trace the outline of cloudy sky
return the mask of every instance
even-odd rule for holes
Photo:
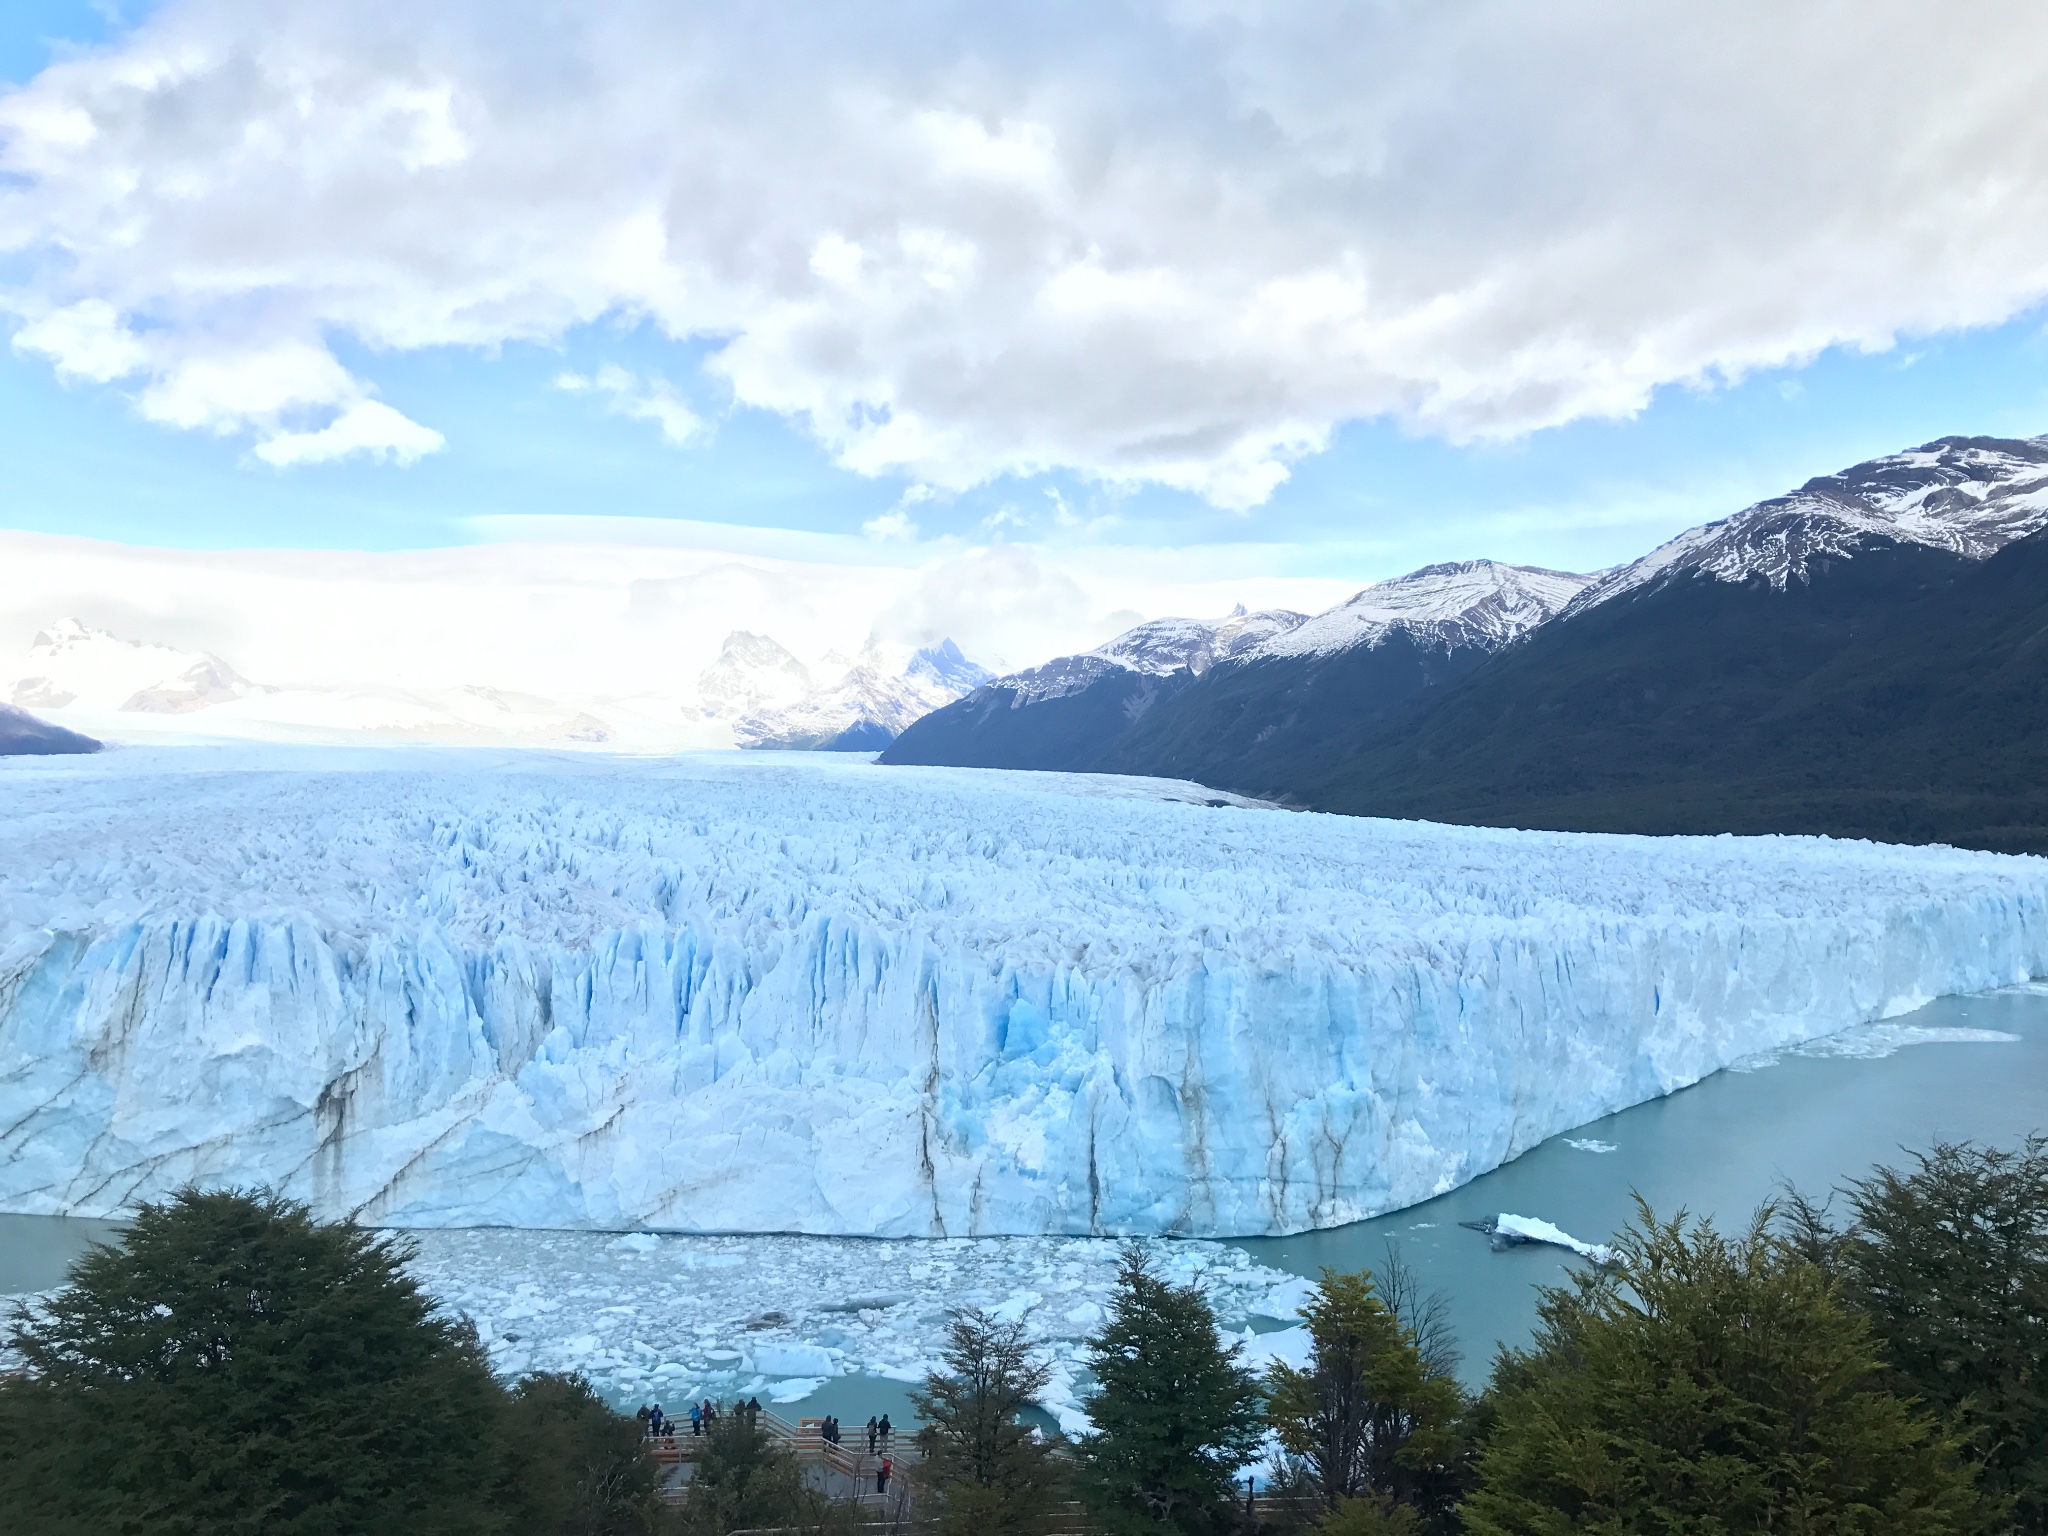
[[[0,526],[168,546],[401,549],[595,532],[632,543],[654,518],[805,559],[904,566],[1004,543],[1075,561],[1180,560],[1188,572],[1362,580],[1479,554],[1587,570],[1852,460],[1950,432],[2048,432],[2048,16],[2031,4],[1353,0],[718,5],[351,0],[7,0],[0,21],[0,455]]]

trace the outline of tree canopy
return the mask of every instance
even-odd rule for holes
[[[1177,1287],[1156,1274],[1142,1250],[1132,1246],[1123,1253],[1108,1323],[1088,1341],[1087,1358],[1098,1388],[1085,1404],[1095,1430],[1078,1442],[1079,1490],[1097,1521],[1107,1532],[1204,1532],[1228,1528],[1235,1476],[1256,1455],[1265,1430],[1262,1396],[1257,1379],[1237,1360],[1237,1347],[1223,1344],[1212,1311],[1196,1286]]]
[[[1333,1514],[1354,1500],[1379,1507],[1378,1520],[1414,1524],[1423,1511],[1433,1516],[1446,1511],[1452,1491],[1449,1469],[1458,1451],[1464,1394],[1445,1364],[1427,1354],[1414,1328],[1383,1300],[1370,1270],[1344,1274],[1327,1268],[1302,1314],[1314,1347],[1305,1370],[1277,1363],[1268,1375],[1268,1415],[1280,1443],[1314,1493]]]
[[[1479,1487],[1461,1509],[1474,1536],[1619,1536],[1640,1532],[1795,1532],[1808,1536],[1940,1536],[1980,1530],[1989,1511],[1948,1427],[1885,1388],[1884,1370],[1866,1320],[1844,1306],[1829,1275],[1770,1232],[1768,1208],[1733,1241],[1681,1216],[1662,1223],[1643,1207],[1638,1224],[1616,1238],[1619,1266],[1612,1272],[1581,1272],[1569,1287],[1545,1289],[1538,1335],[1529,1351],[1504,1351],[1495,1371],[1492,1433],[1479,1461]]]
[[[916,1441],[923,1458],[917,1474],[918,1485],[934,1499],[942,1531],[969,1536],[1038,1530],[1055,1497],[1058,1481],[1048,1442],[1021,1418],[1050,1378],[1049,1368],[1031,1358],[1023,1322],[1002,1322],[972,1307],[954,1314],[943,1359],[945,1370],[932,1373],[911,1400],[923,1424]]]
[[[141,1208],[118,1242],[88,1251],[56,1294],[15,1314],[11,1341],[27,1371],[0,1383],[0,1500],[10,1536],[365,1536],[628,1531],[649,1513],[653,1479],[629,1421],[622,1421],[577,1381],[540,1377],[511,1394],[491,1376],[471,1326],[440,1311],[405,1272],[405,1245],[348,1224],[317,1222],[305,1207],[269,1194],[187,1191]]]
[[[2048,1140],[2036,1135],[2015,1151],[1943,1143],[1916,1157],[1906,1170],[1882,1169],[1845,1187],[1852,1220],[1838,1231],[1813,1204],[1794,1195],[1787,1204],[1793,1241],[1840,1276],[1844,1299],[1867,1317],[1901,1389],[1961,1419],[1987,1491],[2011,1499],[2018,1531],[2048,1532]]]

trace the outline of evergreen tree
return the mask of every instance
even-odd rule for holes
[[[955,1313],[944,1354],[945,1372],[931,1374],[912,1400],[923,1423],[916,1440],[923,1457],[916,1479],[936,1505],[942,1531],[961,1535],[1038,1531],[1055,1497],[1057,1481],[1047,1445],[1019,1416],[1045,1386],[1051,1373],[1046,1365],[1031,1360],[1022,1322],[1002,1323],[976,1308]]]
[[[1087,1358],[1098,1388],[1084,1405],[1096,1428],[1079,1442],[1079,1491],[1099,1524],[1110,1533],[1213,1532],[1231,1528],[1236,1472],[1254,1458],[1264,1434],[1258,1381],[1236,1360],[1237,1346],[1224,1347],[1213,1314],[1197,1288],[1174,1286],[1153,1272],[1141,1248],[1125,1250],[1108,1323],[1088,1341]]]
[[[729,1531],[814,1523],[821,1517],[823,1501],[809,1494],[796,1461],[748,1414],[736,1411],[722,1415],[710,1428],[707,1442],[692,1475],[681,1527],[695,1536],[724,1536]]]
[[[117,1244],[95,1248],[75,1264],[67,1285],[40,1307],[17,1312],[11,1337],[28,1373],[0,1383],[0,1500],[10,1536],[117,1531],[144,1536],[330,1536],[487,1532],[503,1528],[504,1513],[490,1497],[485,1448],[504,1402],[469,1325],[441,1314],[403,1271],[404,1247],[351,1226],[316,1223],[304,1207],[271,1196],[186,1190],[164,1203],[144,1205]]]
[[[611,1409],[580,1376],[538,1374],[521,1381],[511,1392],[499,1438],[508,1459],[504,1504],[518,1513],[514,1529],[522,1536],[633,1536],[648,1529],[656,1515],[660,1470],[642,1445],[640,1425]]]
[[[1366,1519],[1396,1520],[1395,1509],[1432,1517],[1446,1516],[1454,1491],[1450,1472],[1457,1453],[1463,1394],[1449,1368],[1426,1358],[1415,1331],[1381,1299],[1369,1270],[1345,1275],[1325,1268],[1313,1297],[1301,1311],[1314,1347],[1306,1370],[1277,1363],[1267,1377],[1268,1417],[1284,1450],[1301,1468],[1313,1493],[1333,1513],[1348,1502],[1362,1505],[1346,1519],[1367,1530]]]
[[[2048,1140],[2036,1135],[2017,1152],[1939,1144],[1905,1172],[1883,1169],[1847,1188],[1854,1220],[1846,1231],[1829,1235],[1847,1300],[1869,1317],[1887,1360],[1911,1392],[1940,1409],[1962,1414],[1987,1491],[2011,1498],[2020,1531],[2048,1532]]]
[[[1643,1207],[1639,1225],[1618,1238],[1618,1273],[1581,1273],[1568,1288],[1545,1289],[1533,1348],[1504,1352],[1495,1370],[1493,1430],[1479,1460],[1480,1485],[1460,1511],[1473,1536],[1621,1536],[1641,1532],[1796,1532],[1806,1536],[1942,1536],[1982,1529],[1988,1512],[1954,1437],[1929,1415],[1884,1389],[1882,1368],[1866,1321],[1842,1305],[1830,1277],[1769,1233],[1767,1210],[1734,1242],[1680,1218],[1661,1224]]]

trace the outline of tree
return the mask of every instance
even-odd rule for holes
[[[503,1399],[468,1323],[443,1315],[404,1272],[405,1247],[352,1226],[317,1223],[305,1207],[272,1195],[184,1190],[162,1204],[144,1204],[118,1243],[89,1251],[53,1298],[15,1313],[11,1339],[28,1373],[0,1383],[0,1501],[13,1536],[109,1530],[164,1536],[345,1536],[401,1530],[421,1536],[500,1530],[505,1514],[478,1491],[481,1441],[495,1428]]]
[[[1155,1273],[1142,1249],[1133,1246],[1123,1252],[1109,1322],[1088,1341],[1087,1358],[1098,1388],[1084,1405],[1096,1428],[1078,1442],[1080,1493],[1100,1524],[1111,1533],[1169,1531],[1195,1533],[1227,1529],[1232,1519],[1235,1474],[1256,1455],[1263,1433],[1259,1383],[1236,1359],[1237,1346],[1223,1346],[1213,1314],[1197,1287],[1176,1287]]]
[[[731,1530],[784,1526],[817,1519],[822,1501],[809,1497],[796,1461],[747,1412],[726,1413],[709,1427],[708,1441],[691,1477],[682,1523],[684,1530],[704,1536],[723,1536]]]
[[[1454,1491],[1449,1472],[1456,1453],[1463,1393],[1447,1365],[1427,1359],[1415,1330],[1381,1299],[1370,1271],[1344,1274],[1325,1268],[1314,1295],[1301,1312],[1312,1339],[1312,1356],[1306,1370],[1276,1363],[1267,1379],[1268,1418],[1285,1452],[1300,1465],[1310,1489],[1333,1514],[1349,1503],[1364,1505],[1346,1518],[1366,1530],[1367,1508],[1380,1520],[1446,1514]]]
[[[1537,1337],[1528,1351],[1504,1351],[1495,1368],[1493,1430],[1478,1462],[1479,1486],[1460,1511],[1474,1536],[1773,1531],[1815,1536],[1942,1536],[1981,1529],[1988,1512],[1953,1435],[1936,1420],[1883,1388],[1883,1371],[1866,1321],[1842,1305],[1830,1277],[1771,1234],[1769,1207],[1733,1242],[1681,1216],[1664,1224],[1641,1206],[1639,1223],[1617,1239],[1618,1272],[1577,1274],[1571,1286],[1544,1290]]]
[[[1002,1323],[976,1308],[954,1314],[944,1355],[945,1373],[933,1373],[911,1399],[923,1423],[916,1440],[924,1460],[916,1471],[919,1485],[934,1497],[943,1532],[964,1534],[1037,1531],[1058,1487],[1049,1447],[1019,1416],[1049,1381],[1049,1367],[1031,1360],[1022,1322]]]
[[[2020,1531],[2048,1532],[2048,1138],[2034,1136],[2015,1152],[1940,1143],[1904,1172],[1883,1168],[1846,1189],[1853,1220],[1844,1232],[1832,1232],[1818,1215],[1805,1216],[1841,1276],[1845,1298],[1868,1317],[1886,1358],[1905,1388],[1935,1407],[1963,1416],[1986,1491],[2011,1498]]]
[[[636,1422],[610,1409],[581,1376],[538,1374],[521,1381],[510,1394],[499,1439],[508,1456],[506,1504],[519,1511],[517,1530],[531,1536],[627,1536],[647,1529],[655,1513],[660,1474],[655,1462],[646,1454]]]

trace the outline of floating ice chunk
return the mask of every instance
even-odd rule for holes
[[[1825,1058],[1880,1059],[1906,1048],[1921,1045],[1975,1043],[1990,1044],[2019,1042],[2020,1036],[2004,1031],[1965,1027],[1921,1026],[1882,1022],[1861,1025],[1823,1037],[1748,1056],[1733,1064],[1732,1070],[1751,1071],[1773,1066],[1789,1056]]]
[[[770,1388],[768,1394],[770,1401],[779,1404],[795,1403],[809,1397],[825,1384],[825,1377],[801,1377],[783,1380]]]
[[[1583,1152],[1602,1154],[1614,1153],[1620,1149],[1617,1144],[1593,1138],[1574,1138],[1566,1137],[1565,1144]]]
[[[998,1322],[1009,1323],[1019,1322],[1043,1299],[1037,1291],[1022,1291],[1013,1295],[992,1309],[989,1314]]]
[[[886,1379],[911,1383],[922,1383],[929,1375],[942,1374],[948,1369],[942,1361],[932,1359],[919,1361],[905,1365],[890,1363],[877,1368],[871,1367],[869,1373]]]
[[[1307,1326],[1297,1326],[1269,1333],[1246,1335],[1239,1357],[1240,1362],[1250,1369],[1261,1373],[1276,1362],[1298,1370],[1307,1368],[1313,1351],[1313,1338]]]
[[[1303,1308],[1317,1292],[1317,1283],[1304,1278],[1295,1277],[1270,1288],[1263,1300],[1252,1309],[1253,1315],[1278,1321],[1286,1321],[1299,1318]]]
[[[653,1233],[635,1232],[620,1236],[612,1244],[613,1248],[639,1253],[653,1253],[661,1247],[661,1239]]]
[[[1548,1221],[1507,1213],[1502,1213],[1488,1221],[1464,1224],[1490,1234],[1496,1247],[1534,1242],[1564,1248],[1603,1266],[1614,1261],[1615,1252],[1609,1245],[1584,1243]]]
[[[752,1369],[766,1376],[774,1377],[829,1376],[835,1372],[835,1364],[830,1351],[816,1344],[757,1344],[751,1351]]]
[[[1037,1399],[1038,1405],[1053,1415],[1062,1433],[1074,1437],[1090,1433],[1093,1428],[1092,1421],[1082,1408],[1076,1392],[1077,1369],[1071,1360],[1056,1360],[1050,1363],[1050,1373],[1046,1386]]]
[[[852,1297],[823,1304],[819,1310],[829,1313],[856,1313],[868,1311],[884,1311],[914,1299],[910,1292],[896,1291]]]

